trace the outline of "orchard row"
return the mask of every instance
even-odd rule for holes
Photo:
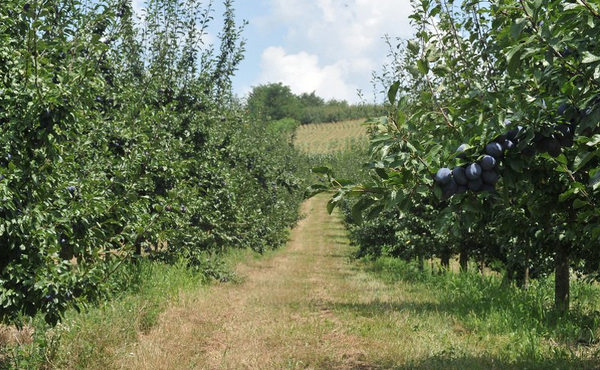
[[[600,43],[596,42],[600,29],[600,6],[592,1],[569,1],[499,0],[484,2],[455,2],[444,0],[415,0],[410,18],[415,30],[414,38],[407,41],[390,39],[390,60],[377,79],[388,93],[390,112],[386,118],[373,123],[370,161],[366,164],[372,178],[358,185],[334,179],[329,182],[336,192],[331,201],[332,206],[348,201],[353,216],[365,214],[368,221],[355,226],[354,233],[362,252],[395,256],[408,259],[436,257],[447,262],[452,255],[460,255],[464,266],[471,259],[505,274],[507,280],[524,282],[529,278],[554,273],[556,307],[561,313],[569,309],[569,279],[575,272],[591,279],[600,279],[600,149]],[[462,193],[496,192],[501,189],[501,196],[457,196]],[[456,154],[454,145],[468,140],[471,145],[462,145]],[[451,157],[453,166],[444,161]]]
[[[250,121],[232,95],[230,79],[242,58],[242,44],[231,1],[225,1],[224,23],[216,47],[202,45],[204,31],[196,25],[210,25],[214,14],[199,1],[151,0],[141,20],[136,20],[129,0],[109,0],[83,2],[7,0],[0,2],[0,245],[0,316],[5,320],[41,313],[53,324],[67,308],[103,298],[128,287],[113,279],[121,267],[144,257],[168,263],[183,260],[197,273],[214,274],[210,262],[213,256],[233,248],[251,248],[261,251],[281,245],[286,239],[286,230],[296,221],[303,176],[303,161],[288,143],[286,134],[270,130],[261,122]]]

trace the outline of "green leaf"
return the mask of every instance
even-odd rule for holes
[[[596,190],[600,184],[600,170],[596,170],[593,176],[590,178],[589,183],[593,190]],[[590,173],[592,173],[591,170]]]
[[[388,91],[388,99],[390,103],[390,104],[394,105],[397,95],[399,87],[400,87],[400,83],[401,82],[397,81],[392,84]]]
[[[389,178],[388,174],[385,169],[381,168],[376,168],[375,171],[379,177],[383,179],[384,180],[388,180]]]
[[[384,205],[378,205],[371,210],[367,216],[368,221],[369,220],[372,220],[376,218],[384,209]]]
[[[580,199],[576,199],[573,203],[573,209],[579,209],[584,207],[590,204],[588,203],[590,202]]]
[[[514,22],[510,27],[510,29],[511,37],[515,39],[519,39],[522,32],[526,24],[527,24],[526,19],[522,18],[517,18]]]
[[[524,161],[522,159],[518,158],[513,158],[515,159],[511,159],[509,162],[510,167],[516,172],[518,173],[522,173],[524,165]]]
[[[327,210],[330,215],[336,207],[336,202],[334,202],[334,199],[330,199],[327,204]]]
[[[574,171],[576,172],[580,170],[586,164],[597,155],[596,151],[592,152],[579,152],[574,161]]]
[[[506,54],[508,64],[507,68],[509,75],[514,76],[521,63],[521,50],[523,46],[523,44],[519,44],[508,51],[507,56]]]
[[[356,202],[352,208],[351,214],[352,213],[353,220],[359,225],[361,225],[363,220],[362,215],[363,211],[369,207],[373,204],[374,204],[374,200],[370,198],[364,197],[363,197]]]
[[[582,63],[585,64],[593,63],[599,61],[600,61],[600,56],[597,56],[588,51],[584,51],[582,55]]]
[[[419,53],[419,48],[420,50],[419,44],[414,40],[409,40],[407,44],[407,46],[408,50],[412,52],[415,56],[416,55]]]
[[[598,239],[600,236],[600,227],[597,227],[593,229],[592,234],[592,238],[594,239]]]
[[[311,169],[311,172],[315,174],[319,174],[324,175],[333,176],[333,172],[329,167],[325,166],[320,166],[322,167],[315,167]]]
[[[575,86],[572,80],[567,80],[561,87],[561,92],[565,95],[572,95],[575,90]]]
[[[400,191],[396,190],[392,190],[390,194],[390,199],[385,206],[391,209],[391,208],[395,208],[404,198],[404,194]]]
[[[426,60],[419,59],[418,61],[417,59],[417,66],[421,74],[425,75],[429,72],[429,68],[428,63]]]
[[[320,193],[324,192],[328,190],[328,187],[324,185],[317,184],[309,186],[305,191],[304,194],[304,199],[308,199]]]
[[[437,199],[440,200],[441,200],[443,196],[441,187],[437,184],[434,187],[434,193]]]
[[[600,145],[600,135],[598,134],[594,134],[586,144],[587,146],[592,147],[598,146],[599,143]]]
[[[568,3],[564,5],[563,9],[566,11],[577,9],[583,9],[585,8],[584,5],[577,3]]]
[[[400,109],[398,109],[397,114],[397,122],[400,128],[406,124],[406,114]]]

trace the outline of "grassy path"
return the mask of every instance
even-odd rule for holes
[[[162,314],[157,325],[142,336],[137,344],[120,357],[121,362],[116,368],[129,369],[422,369],[506,368],[489,349],[511,340],[502,336],[474,335],[454,321],[451,315],[438,311],[435,294],[403,284],[386,284],[346,260],[350,250],[343,227],[337,218],[329,216],[325,209],[326,197],[315,197],[304,204],[305,217],[293,231],[288,246],[269,257],[246,262],[237,269],[243,281],[209,287],[186,297]]]
[[[355,282],[356,273],[347,262],[348,248],[343,227],[336,218],[328,215],[324,206],[325,199],[317,197],[306,202],[303,211],[307,215],[292,232],[291,239],[287,247],[268,258],[252,261],[239,267],[238,272],[243,282],[215,286],[185,299],[184,304],[167,310],[156,327],[144,336],[120,366],[125,369],[244,369],[317,368],[370,369],[362,338],[349,332],[347,325],[335,312],[341,294],[349,297],[361,294]]]

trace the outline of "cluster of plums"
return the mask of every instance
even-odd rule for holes
[[[474,192],[491,191],[495,191],[495,185],[499,179],[498,164],[505,150],[515,147],[514,136],[511,141],[508,137],[503,139],[501,143],[497,141],[492,142],[486,145],[485,150],[485,154],[476,162],[456,167],[452,169],[446,168],[442,168],[438,170],[435,176],[435,181],[441,185],[443,197],[448,198],[455,194],[462,194],[469,190]],[[459,156],[463,156],[466,145],[463,144],[458,148]]]
[[[435,182],[441,186],[443,198],[446,199],[456,194],[461,194],[470,190],[476,193],[484,191],[495,191],[495,186],[500,176],[498,165],[503,156],[505,151],[510,150],[516,147],[522,135],[523,128],[519,126],[497,137],[494,141],[486,145],[485,152],[476,162],[456,167],[452,169],[446,168],[439,169],[434,177]],[[561,154],[562,148],[573,146],[574,140],[575,123],[568,125],[558,125],[554,127],[554,132],[547,136],[537,132],[532,140],[534,145],[523,148],[520,153],[527,156],[533,156],[536,152],[543,153],[556,157]],[[462,144],[457,150],[459,158],[465,158],[466,144]],[[562,106],[557,110],[560,115],[564,114],[567,106]]]

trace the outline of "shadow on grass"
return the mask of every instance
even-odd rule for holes
[[[443,354],[408,362],[401,364],[396,360],[383,361],[378,363],[370,362],[364,358],[358,361],[351,359],[344,361],[329,361],[319,363],[318,368],[323,369],[374,370],[481,370],[563,370],[600,370],[600,364],[596,361],[587,360],[583,361],[557,360],[523,361],[510,362],[500,359],[487,356],[452,356],[452,354]]]
[[[440,354],[406,365],[392,362],[380,364],[378,368],[387,369],[600,369],[600,348],[597,344],[599,334],[594,334],[590,347],[576,347],[582,338],[581,332],[589,329],[598,330],[600,319],[600,312],[575,306],[567,316],[561,316],[552,309],[552,281],[546,281],[527,291],[505,284],[495,277],[480,276],[476,272],[460,274],[447,273],[442,275],[419,271],[417,267],[404,265],[397,269],[365,269],[388,284],[406,285],[407,294],[397,301],[383,301],[379,299],[360,303],[331,303],[330,308],[338,312],[349,312],[361,317],[369,318],[388,317],[393,313],[436,314],[452,318],[466,330],[483,335],[509,335],[515,337],[517,349],[509,359],[486,357],[474,357],[440,348]],[[590,293],[587,299],[591,302],[597,302]],[[584,349],[585,355],[577,354],[578,348]],[[559,343],[556,347],[547,342]],[[548,353],[548,346],[553,346]],[[515,359],[522,359],[517,364]]]
[[[405,309],[451,313],[456,319],[476,328],[482,325],[493,333],[503,333],[519,331],[546,333],[563,344],[571,343],[579,340],[581,331],[590,330],[597,331],[592,336],[595,343],[600,342],[600,327],[599,292],[582,283],[577,285],[573,284],[572,293],[577,293],[578,301],[567,315],[562,315],[553,309],[554,292],[552,279],[539,280],[529,290],[523,290],[513,285],[507,284],[495,276],[483,276],[476,272],[457,273],[447,272],[440,274],[419,270],[416,265],[404,262],[380,262],[364,265],[366,271],[376,276],[389,284],[408,284],[413,291],[429,291],[431,296],[435,297],[436,303],[405,302],[398,304]],[[374,302],[375,308],[383,304]]]
[[[569,370],[599,370],[600,366],[597,361],[542,360],[534,362],[530,361],[524,362],[514,362],[510,363],[502,360],[491,357],[464,357],[454,358],[439,356],[429,358],[403,365],[396,365],[389,363],[376,368],[382,369],[399,370],[467,370],[473,369],[500,370],[508,369],[531,370],[548,370],[552,369]]]
[[[441,308],[440,303],[428,302],[411,302],[407,301],[403,302],[385,302],[378,299],[365,303],[334,303],[330,305],[332,310],[344,312],[352,312],[359,316],[367,318],[372,318],[384,316],[389,316],[390,313],[395,312],[440,312]]]

